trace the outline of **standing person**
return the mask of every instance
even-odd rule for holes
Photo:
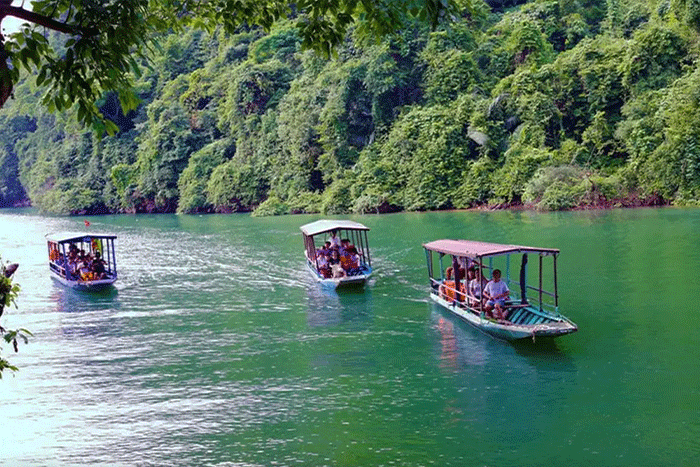
[[[503,308],[505,301],[505,299],[509,297],[509,290],[505,282],[501,281],[501,271],[498,269],[494,269],[492,274],[493,280],[489,281],[483,291],[484,295],[487,300],[485,310],[489,314],[493,309],[497,319],[505,320],[505,316]]]
[[[340,239],[337,236],[337,231],[333,229],[330,233],[330,239],[329,237],[330,247],[331,249],[335,248],[336,249],[340,249],[341,245]]]
[[[472,306],[477,307],[483,300],[483,292],[484,288],[488,282],[485,279],[482,273],[480,268],[477,266],[473,266],[472,268],[474,272],[472,278],[469,283],[469,294],[472,298],[474,302]]]
[[[473,308],[477,308],[481,300],[481,283],[477,279],[477,272],[474,267],[470,267],[467,271],[467,283],[466,281],[467,291],[468,305]]]

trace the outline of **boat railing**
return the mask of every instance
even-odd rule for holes
[[[542,294],[547,295],[551,297],[555,297],[555,294],[542,289],[542,290],[538,288],[533,286],[527,285],[527,289],[532,290],[539,293],[540,292],[542,292]]]
[[[445,285],[443,281],[431,278],[431,285],[434,292],[454,306],[457,306],[468,310],[477,315],[483,315],[483,304],[480,298],[452,287]],[[518,292],[511,291],[512,296],[510,300],[506,300],[507,309],[526,308],[530,308],[535,313],[538,307],[550,314],[559,315],[557,307],[548,303],[534,304],[527,302],[522,304]],[[444,296],[440,289],[450,291],[452,296]],[[460,300],[461,296],[465,299]]]
[[[470,296],[461,290],[457,290],[456,288],[445,285],[443,281],[437,280],[431,277],[431,284],[434,291],[436,290],[439,295],[441,286],[445,290],[452,292],[452,296],[442,297],[449,301],[463,307],[468,307],[466,299],[477,300],[476,297]],[[460,300],[460,297],[464,297],[466,300]]]
[[[50,260],[49,264],[51,269],[55,272],[60,276],[65,278],[66,276],[66,269],[55,262]]]

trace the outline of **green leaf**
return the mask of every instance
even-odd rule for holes
[[[46,78],[47,70],[46,68],[42,68],[36,78],[35,82],[37,86],[41,86]]]

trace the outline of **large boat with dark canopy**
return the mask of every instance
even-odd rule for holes
[[[48,250],[50,274],[53,279],[65,286],[76,289],[89,291],[105,289],[111,287],[117,279],[117,273],[115,249],[116,236],[107,234],[79,234],[50,234],[46,236]]]

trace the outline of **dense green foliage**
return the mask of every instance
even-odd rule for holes
[[[266,33],[254,28],[218,29],[209,33],[193,30],[162,36],[152,58],[152,65],[133,81],[142,104],[124,116],[114,94],[105,94],[97,105],[121,130],[115,136],[102,138],[73,124],[70,112],[58,117],[42,110],[34,83],[21,83],[0,114],[0,207],[22,202],[26,197],[43,210],[64,213],[139,212],[225,212],[254,210],[254,214],[376,212],[461,208],[525,203],[545,209],[661,203],[700,204],[700,71],[697,61],[700,15],[697,2],[583,0],[566,2],[536,0],[500,13],[476,2],[449,26],[432,30],[419,22],[377,42],[351,30],[330,60],[302,48],[303,38],[294,22],[279,22]]]
[[[6,309],[11,306],[16,306],[16,302],[20,289],[19,285],[13,282],[12,276],[18,265],[16,264],[4,264],[0,256],[0,317],[1,319]],[[33,335],[28,330],[24,329],[11,330],[4,328],[0,321],[0,336],[5,343],[10,344],[16,353],[18,350],[18,343],[21,339],[26,345],[29,336]],[[0,343],[0,379],[5,370],[12,371],[18,371],[17,367],[13,365],[6,359],[1,356],[2,345],[4,344]]]
[[[75,118],[94,127],[97,131],[112,134],[119,128],[95,103],[106,92],[114,92],[125,111],[133,110],[138,104],[132,85],[132,74],[139,76],[147,54],[162,33],[179,34],[191,29],[212,31],[218,26],[229,33],[238,33],[241,27],[259,27],[267,30],[280,20],[294,20],[296,33],[306,48],[314,49],[328,56],[353,25],[367,37],[378,37],[398,29],[409,20],[416,19],[434,25],[449,20],[465,0],[361,0],[298,0],[292,3],[282,0],[231,1],[225,0],[185,0],[174,2],[163,0],[130,0],[108,1],[76,0],[32,0],[30,5],[14,5],[12,0],[0,0],[0,22],[9,17],[22,20],[23,24],[19,31],[4,31],[0,35],[0,109],[4,104],[24,73],[34,74],[34,83],[45,91],[40,101],[47,109],[61,111],[75,108]],[[55,32],[51,41],[46,31]]]

